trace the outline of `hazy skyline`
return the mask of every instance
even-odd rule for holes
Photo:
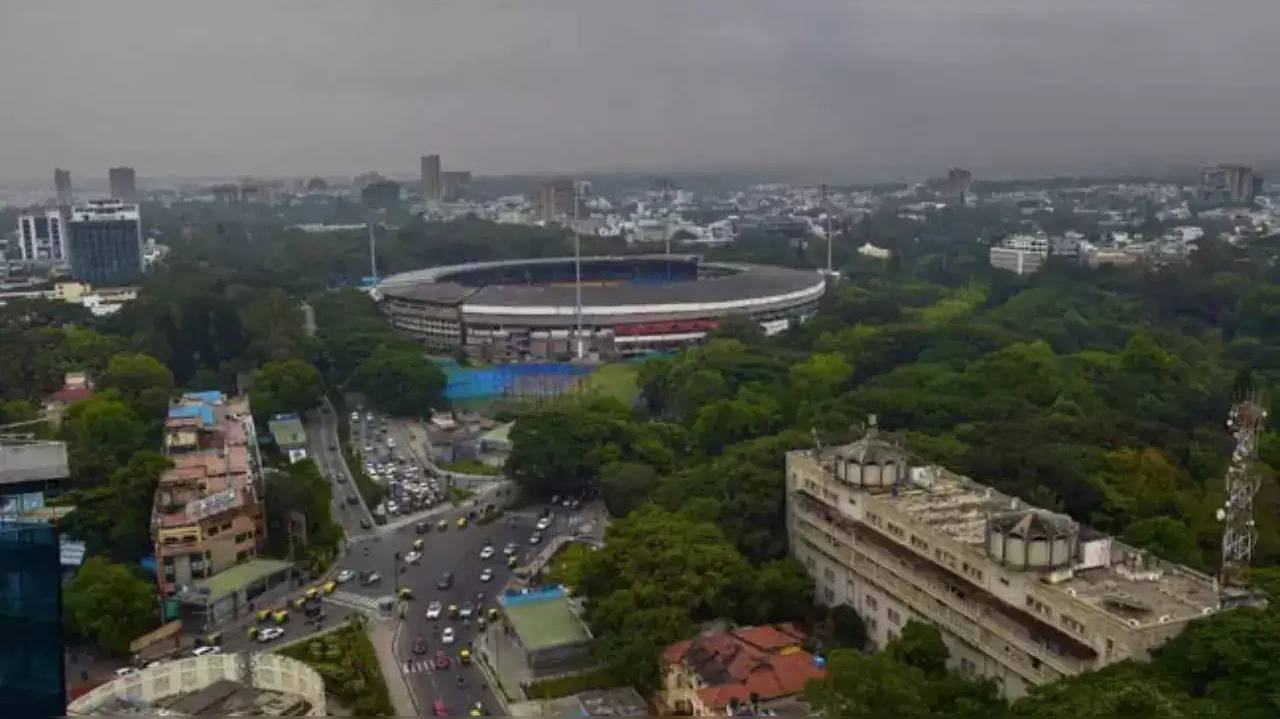
[[[48,2],[0,0],[0,90],[11,108],[0,117],[0,179],[51,179],[54,167],[69,168],[74,178],[105,177],[108,166],[133,165],[141,176],[184,175],[415,173],[419,154],[440,153],[444,167],[486,173],[812,168],[852,179],[909,175],[962,165],[982,174],[1051,174],[1228,161],[1266,163],[1280,145],[1280,45],[1271,36],[1280,22],[1280,4],[1259,1],[1210,3],[1076,0],[831,2],[793,0],[422,2]]]

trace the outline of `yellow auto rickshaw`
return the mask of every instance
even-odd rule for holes
[[[450,618],[458,618],[459,614],[459,609],[456,604],[452,604],[448,606],[448,611]]]
[[[319,595],[321,590],[318,586],[314,586],[307,589],[305,593],[305,599],[311,599],[315,598]]]
[[[331,594],[336,590],[337,584],[334,580],[328,580],[322,587],[322,591],[326,594]]]
[[[414,596],[413,590],[409,587],[405,586],[398,589],[397,596],[402,600],[412,600]]]
[[[414,550],[422,550],[425,544],[424,540],[420,536],[419,538],[415,538],[412,544]]]
[[[212,632],[202,636],[197,639],[198,643],[204,646],[216,646],[221,644],[222,638],[223,636],[221,632]]]
[[[464,648],[459,651],[459,659],[460,663],[465,664],[471,664],[471,654],[470,649]]]
[[[463,516],[458,518],[457,523],[457,527],[460,529],[465,529],[468,523],[467,517]]]
[[[256,639],[259,632],[259,627],[255,625],[249,625],[246,629],[247,636],[251,639]]]
[[[273,610],[267,609],[262,609],[257,611],[256,618],[258,622],[264,622],[268,620],[271,616]]]
[[[509,568],[513,568],[517,566],[518,562],[518,557],[514,555],[510,555],[512,556],[508,557],[507,564]]]
[[[277,625],[282,625],[288,621],[289,615],[288,611],[285,609],[279,609],[272,614],[272,618]]]
[[[292,601],[293,608],[299,609],[303,608],[308,600],[307,596],[304,595],[299,597]]]
[[[437,527],[440,531],[444,531],[448,529],[448,523],[446,519],[442,519],[437,523]]]
[[[497,608],[490,608],[487,613],[490,621],[496,621],[499,613]]]

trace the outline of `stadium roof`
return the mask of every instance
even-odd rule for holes
[[[779,299],[792,294],[821,293],[825,277],[814,271],[771,266],[704,262],[699,267],[725,273],[709,277],[658,284],[584,285],[581,290],[584,315],[616,311],[619,307],[636,305],[671,306],[705,303],[741,302],[755,298]],[[524,286],[494,284],[477,288],[463,286],[448,279],[461,273],[528,264],[547,264],[573,262],[572,257],[467,264],[433,268],[394,275],[384,280],[380,291],[384,296],[442,304],[464,304],[463,310],[490,314],[525,314],[498,308],[527,308],[531,310],[575,307],[575,287],[571,284]],[[582,258],[584,263],[616,262],[697,261],[697,255],[639,255],[634,256]]]
[[[562,589],[514,596],[505,596],[500,599],[504,613],[527,651],[535,651],[586,642],[591,638],[582,622],[573,612]]]

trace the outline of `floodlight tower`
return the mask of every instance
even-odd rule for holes
[[[1221,577],[1223,587],[1238,576],[1239,572],[1249,566],[1257,537],[1257,532],[1252,501],[1260,486],[1260,479],[1256,466],[1258,433],[1265,427],[1267,416],[1264,401],[1258,393],[1250,392],[1237,401],[1230,410],[1226,425],[1235,443],[1225,478],[1226,500],[1216,514],[1223,527],[1221,551]]]

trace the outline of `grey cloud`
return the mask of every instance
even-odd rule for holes
[[[57,164],[96,177],[112,164],[134,164],[142,174],[198,174],[414,172],[418,153],[439,151],[447,165],[483,172],[811,167],[850,177],[919,173],[961,163],[984,172],[1047,172],[1223,160],[1266,161],[1280,138],[1280,46],[1271,37],[1280,19],[1280,4],[1269,2],[902,0],[879,2],[794,0],[418,2],[39,2],[3,0],[0,12],[0,93],[20,111],[0,114],[0,177],[43,177]]]

